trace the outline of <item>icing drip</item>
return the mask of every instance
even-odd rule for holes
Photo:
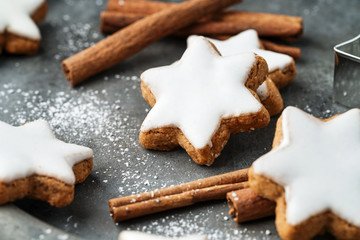
[[[360,198],[360,163],[359,159],[360,153],[360,109],[353,109],[326,122],[320,120],[309,115],[294,107],[288,107],[283,111],[282,124],[283,138],[279,146],[255,161],[253,165],[255,173],[266,176],[284,187],[287,207],[286,216],[287,222],[292,225],[296,225],[312,216],[330,209],[336,215],[354,225],[360,227],[360,209],[358,205]]]
[[[141,76],[142,81],[150,88],[156,99],[156,103],[147,116],[142,125],[141,131],[147,131],[151,129],[168,126],[181,128],[181,130],[194,147],[200,149],[207,145],[211,145],[211,137],[218,127],[221,118],[236,116],[242,114],[258,112],[261,107],[259,103],[245,86],[250,71],[255,61],[255,54],[249,53],[227,57],[221,57],[209,42],[204,37],[196,37],[191,40],[187,49],[180,60],[171,65],[162,67],[155,68],[145,71]]]
[[[31,18],[31,16],[34,12],[45,0],[1,0],[0,5],[0,34],[1,34],[7,31],[20,36],[35,40],[40,40],[41,37],[39,29]]]
[[[0,121],[0,129],[1,133],[0,140],[0,181],[7,182],[27,177],[35,174],[47,176],[56,178],[66,183],[71,184],[75,184],[75,177],[72,169],[73,165],[83,160],[91,158],[93,154],[92,150],[89,148],[63,142],[55,138],[48,123],[43,120],[38,120],[19,127],[14,127],[5,123]]]

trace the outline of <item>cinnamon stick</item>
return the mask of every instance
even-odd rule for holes
[[[102,11],[100,15],[100,28],[102,32],[107,33],[113,33],[137,21],[145,17],[144,16],[143,14],[131,13],[123,13],[108,11]]]
[[[162,189],[158,189],[150,192],[123,197],[111,199],[109,201],[110,212],[114,208],[130,204],[137,202],[145,201],[156,198],[173,195],[181,193],[188,191],[220,185],[230,184],[244,182],[248,180],[248,169],[244,169],[235,171],[198,180]]]
[[[287,38],[296,38],[302,35],[303,31],[302,17],[291,16],[276,14],[255,12],[235,11],[227,11],[225,12],[219,12],[215,14],[207,21],[203,20],[191,26],[183,29],[176,33],[176,35],[183,36],[188,36],[193,34],[200,35],[234,35],[248,29],[255,29],[260,36]],[[176,5],[176,3],[167,3],[155,1],[137,0],[125,0],[120,5],[118,0],[109,0],[107,8],[107,14],[101,15],[101,30],[105,32],[111,32],[111,29],[116,29],[116,26],[124,26],[128,20],[127,16],[129,13],[144,17],[172,6]]]
[[[229,215],[235,215],[234,222],[241,223],[258,219],[274,215],[275,213],[275,206],[276,206],[275,202],[259,196],[250,188],[245,188],[243,189],[227,193],[227,197],[228,205],[230,209],[229,211]]]
[[[231,23],[235,25],[233,27],[231,24],[228,30],[224,27],[224,32],[220,34],[229,34],[234,35],[240,32],[251,28],[256,30],[260,36],[283,37],[298,37],[302,35],[303,31],[302,17],[266,13],[258,12],[234,11],[228,11],[226,12],[222,12],[222,14],[214,15],[213,20],[217,22],[226,23]]]
[[[206,16],[223,9],[233,4],[240,2],[242,0],[213,0],[209,1],[199,0],[192,0],[183,2],[146,17],[102,40],[93,46],[80,52],[73,56],[63,61],[63,69],[66,76],[72,85],[76,85],[87,78],[104,70],[129,57],[138,52],[145,47],[158,40],[177,31],[182,28]]]
[[[224,199],[226,197],[226,193],[237,189],[248,188],[248,182],[243,182],[241,183],[237,183],[221,185],[206,188],[202,188],[168,196],[166,196],[148,200],[146,201],[136,202],[132,204],[112,208],[111,211],[113,219],[116,222],[122,221],[146,215],[160,212],[168,210],[192,205],[196,203],[205,201],[214,200]]]
[[[109,200],[109,207],[114,221],[121,221],[158,212],[191,205],[200,202],[209,200],[224,199],[226,198],[226,193],[235,190],[248,187],[247,178],[248,180],[248,168],[220,175],[210,177],[158,190],[135,195],[117,198]]]
[[[296,47],[293,47],[277,44],[267,40],[261,40],[261,42],[266,50],[268,50],[280,53],[286,54],[292,57],[296,60],[300,58],[301,56],[301,51],[300,49]]]

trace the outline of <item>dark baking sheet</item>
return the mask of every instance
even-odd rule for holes
[[[239,225],[227,216],[228,208],[225,201],[215,201],[144,217],[118,224],[114,223],[109,215],[107,200],[114,197],[141,192],[227,172],[250,166],[253,161],[270,150],[275,127],[276,116],[265,129],[233,135],[220,156],[211,167],[197,166],[182,149],[166,152],[149,151],[142,148],[138,141],[138,130],[149,108],[141,96],[138,76],[146,69],[157,66],[170,64],[181,56],[186,47],[185,40],[168,38],[152,45],[133,57],[98,75],[73,89],[63,75],[61,68],[61,60],[98,41],[104,37],[99,31],[99,11],[105,8],[106,0],[49,0],[49,10],[47,19],[40,26],[43,37],[39,54],[32,57],[0,55],[0,120],[17,125],[40,118],[49,120],[58,139],[93,147],[95,165],[92,173],[84,183],[77,186],[73,204],[63,208],[54,208],[45,203],[28,199],[0,207],[0,239],[73,239],[73,235],[88,239],[116,239],[119,232],[125,229],[140,230],[167,236],[178,236],[195,233],[208,235],[210,239],[279,239],[272,218]],[[333,45],[358,35],[360,31],[360,1],[311,0],[303,1],[271,0],[245,0],[237,9],[304,16],[305,34],[295,45],[302,48],[302,57],[296,64],[298,73],[295,82],[281,91],[286,105],[296,106],[319,117],[328,117],[334,114],[343,112],[347,109],[332,102],[333,58]]]

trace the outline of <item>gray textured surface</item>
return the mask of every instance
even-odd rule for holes
[[[94,148],[95,168],[85,183],[76,186],[75,199],[71,205],[58,209],[38,201],[24,200],[16,202],[18,206],[35,217],[55,227],[87,239],[115,239],[120,231],[124,229],[142,230],[169,236],[199,233],[208,235],[210,239],[278,239],[272,218],[240,225],[226,218],[228,210],[225,202],[211,202],[141,218],[115,225],[109,215],[107,200],[120,195],[126,195],[201,178],[242,168],[249,167],[254,160],[270,149],[274,132],[276,117],[267,128],[250,133],[233,135],[213,166],[207,167],[198,166],[191,161],[186,153],[181,148],[171,152],[158,152],[144,150],[138,143],[138,129],[149,107],[141,96],[138,76],[145,70],[151,67],[169,64],[180,57],[185,48],[185,41],[177,39],[165,39],[154,44],[135,56],[96,76],[73,90],[65,79],[60,66],[61,60],[97,41],[103,37],[98,31],[99,25],[99,11],[105,7],[105,0],[49,0],[49,13],[47,19],[40,26],[43,37],[41,49],[38,55],[31,57],[0,55],[0,120],[16,125],[39,118],[44,118],[49,120],[58,138],[71,142],[85,145]],[[326,117],[347,110],[332,101],[333,58],[334,54],[332,48],[336,44],[356,36],[360,31],[360,1],[354,0],[343,1],[327,0],[288,1],[284,0],[246,0],[236,8],[254,11],[261,11],[304,16],[305,34],[296,45],[302,48],[302,58],[296,63],[298,74],[295,82],[282,91],[285,105],[294,105],[319,117]],[[12,206],[0,207],[1,239],[22,238],[24,230],[29,232],[28,239],[58,239],[59,235],[46,234],[46,227],[34,220],[25,220],[17,210],[12,210]],[[270,230],[272,234],[267,236],[264,230]]]
[[[12,204],[7,204],[6,206],[2,206],[0,212],[0,219],[1,231],[0,235],[1,239],[13,240],[20,239],[57,239],[78,240],[82,239],[60,230],[55,228],[52,226],[33,217]]]

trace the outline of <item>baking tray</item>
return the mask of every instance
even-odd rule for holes
[[[157,42],[131,58],[92,78],[73,89],[62,73],[61,66],[62,60],[100,40],[104,37],[99,31],[99,11],[105,8],[106,0],[48,0],[49,6],[48,16],[40,26],[43,37],[39,54],[32,57],[0,55],[0,120],[16,125],[41,118],[49,121],[57,137],[65,141],[88,146],[94,149],[94,169],[86,181],[76,186],[75,200],[65,208],[54,208],[43,202],[27,199],[0,207],[0,239],[116,239],[120,231],[125,229],[138,230],[169,236],[180,236],[194,233],[205,234],[211,239],[279,239],[274,224],[273,217],[240,225],[236,224],[227,216],[228,208],[225,201],[208,202],[115,224],[109,215],[107,200],[111,198],[155,189],[248,167],[257,158],[270,150],[277,117],[273,117],[268,127],[253,132],[233,135],[220,156],[211,167],[199,166],[191,161],[185,151],[180,148],[170,152],[149,151],[142,148],[138,141],[139,128],[149,109],[148,105],[141,96],[138,76],[148,68],[169,64],[180,58],[186,46],[185,40],[169,38]],[[296,64],[298,73],[295,82],[281,91],[285,105],[296,106],[318,117],[328,117],[334,114],[343,112],[347,109],[333,103],[332,94],[333,68],[333,46],[352,37],[360,31],[359,1],[311,0],[297,1],[275,0],[245,0],[237,9],[304,16],[305,34],[295,45],[302,49],[302,57]]]

